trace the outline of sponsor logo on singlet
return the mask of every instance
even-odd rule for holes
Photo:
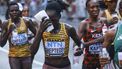
[[[103,35],[100,33],[96,34],[92,34],[92,38],[96,38],[94,39],[102,37]]]
[[[15,32],[12,34],[12,36],[11,40],[12,44],[17,45],[22,45],[27,43],[28,39],[27,35],[28,34],[24,33],[19,34]]]
[[[92,54],[99,54],[99,53],[102,49],[102,43],[96,43],[89,46],[89,52]],[[92,34],[92,38],[96,39],[99,38],[103,36],[102,33],[96,33],[98,34],[94,33],[96,34]]]
[[[64,55],[65,43],[66,42],[61,41],[63,42],[57,41],[47,41],[45,44],[46,51],[46,55],[51,56],[63,56]]]
[[[93,44],[89,46],[89,52],[92,54],[99,54],[99,53],[102,49],[102,43],[95,43],[97,44]]]

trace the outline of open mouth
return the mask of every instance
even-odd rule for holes
[[[97,11],[93,11],[92,14],[94,15],[98,15],[98,12]]]
[[[13,16],[17,16],[17,14],[13,14]]]
[[[13,14],[13,17],[17,17],[19,15],[17,14]]]

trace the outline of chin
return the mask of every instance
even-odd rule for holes
[[[93,18],[97,18],[99,16],[97,15],[92,15]]]

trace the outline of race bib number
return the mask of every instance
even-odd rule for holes
[[[89,46],[89,52],[92,54],[99,54],[99,53],[102,49],[102,44],[100,43],[95,43],[97,44],[93,44]]]
[[[25,33],[20,34],[14,33],[12,36],[11,40],[12,44],[17,45],[22,45],[27,43],[28,39],[27,34]]]
[[[65,43],[65,42],[51,41],[47,41],[45,44],[46,51],[46,55],[51,56],[63,56],[64,55]]]

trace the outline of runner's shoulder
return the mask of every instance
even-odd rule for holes
[[[8,23],[9,25],[9,20],[4,20],[2,24],[3,27],[7,27]]]
[[[90,23],[91,20],[88,18],[85,19],[80,22],[80,25],[84,25]]]
[[[76,33],[76,31],[74,27],[66,23],[65,22],[65,26],[67,33],[67,34],[71,36]]]
[[[116,30],[112,29],[114,30],[110,30],[106,32],[105,36],[108,38],[113,38],[115,36],[116,32]]]
[[[22,17],[22,18],[25,22],[29,22],[30,21],[30,17]]]
[[[23,17],[23,19],[25,22],[26,23],[37,23],[36,20],[36,19],[28,17]]]
[[[74,27],[69,24],[65,23],[64,24],[66,29],[68,30],[75,29]]]

